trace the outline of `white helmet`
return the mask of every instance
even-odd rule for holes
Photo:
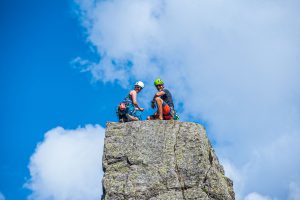
[[[139,81],[135,83],[135,86],[140,86],[143,90],[144,86],[144,83],[141,81]]]

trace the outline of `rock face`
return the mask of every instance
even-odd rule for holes
[[[103,183],[103,194],[102,199],[109,200],[125,199],[176,200],[196,199],[211,200],[230,200],[235,199],[232,181],[224,176],[224,171],[218,160],[206,135],[205,130],[200,124],[175,121],[157,121],[144,121],[124,123],[107,123],[103,161],[104,174]]]

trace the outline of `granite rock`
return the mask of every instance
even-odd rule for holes
[[[107,123],[103,159],[103,168],[104,172],[103,183],[103,194],[102,199],[109,200],[127,199],[172,200],[176,199],[181,200],[193,199],[214,200],[232,200],[236,198],[233,189],[233,183],[229,178],[225,177],[223,168],[220,164],[216,155],[206,135],[204,127],[199,124],[187,122],[154,120],[156,121],[143,121],[124,123]]]

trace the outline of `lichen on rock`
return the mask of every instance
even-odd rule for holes
[[[218,200],[231,200],[235,199],[232,181],[224,175],[224,169],[219,163],[218,159],[206,135],[205,129],[199,124],[187,122],[171,121],[141,121],[125,123],[107,123],[103,159],[104,176],[103,181],[104,195],[101,197],[106,200],[127,199],[146,199],[157,200],[172,199],[185,200],[189,199]]]

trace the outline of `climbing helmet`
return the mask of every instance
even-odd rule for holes
[[[158,79],[155,79],[154,84],[155,86],[159,85],[163,85],[164,84],[163,80],[160,79],[160,78],[156,78]]]
[[[135,83],[135,86],[138,86],[142,88],[143,90],[144,86],[144,83],[141,81],[139,81]]]

